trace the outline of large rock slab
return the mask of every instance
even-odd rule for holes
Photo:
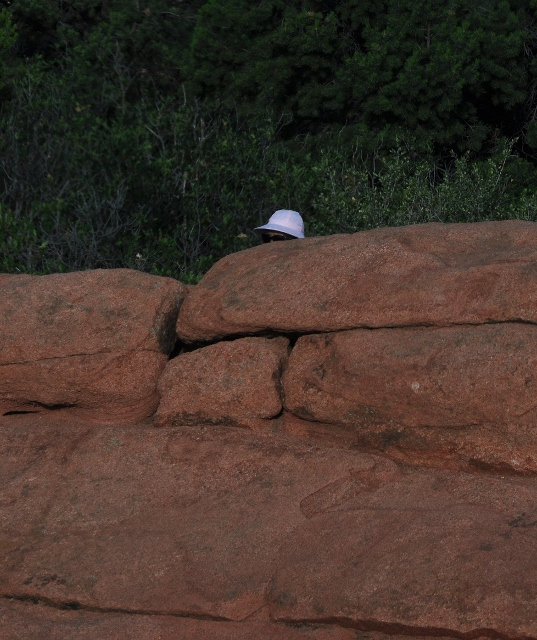
[[[271,586],[272,613],[276,620],[338,621],[342,625],[376,621],[380,628],[421,632],[447,635],[455,630],[472,638],[492,629],[501,637],[535,636],[537,629],[534,606],[537,601],[537,567],[527,559],[533,556],[537,541],[535,512],[511,518],[503,511],[461,505],[443,510],[399,509],[386,513],[372,508],[322,516],[291,535],[282,551],[280,568]],[[518,573],[516,589],[507,576]]]
[[[0,435],[0,485],[2,489],[0,555],[0,595],[38,597],[57,604],[73,602],[92,608],[243,620],[264,607],[266,588],[277,565],[278,550],[288,533],[306,519],[300,509],[301,499],[348,472],[348,466],[374,468],[375,458],[329,450],[312,455],[308,447],[254,436],[243,428],[223,427],[152,428],[147,425],[122,427],[47,427],[44,419],[32,416],[8,416]]]
[[[225,257],[213,267],[192,291],[182,307],[177,326],[179,336],[186,341],[206,341],[229,335],[246,335],[266,331],[309,333],[367,327],[374,328],[400,326],[471,324],[522,320],[529,322],[537,322],[537,226],[534,222],[504,221],[469,224],[430,224],[370,230],[352,235],[340,235],[265,245]]]
[[[90,271],[46,276],[9,276],[0,280],[1,307],[0,312],[0,414],[22,411],[42,412],[57,409],[88,419],[113,421],[141,419],[153,413],[158,404],[157,381],[176,339],[174,326],[186,289],[182,284],[171,279],[152,276],[136,271],[119,269]]]
[[[170,615],[204,620],[218,639],[222,624],[280,624],[281,637],[295,625],[307,637],[340,637],[312,624],[390,634],[510,638],[537,637],[537,510],[537,478],[499,476],[401,467],[382,457],[331,447],[313,446],[281,437],[229,427],[187,427],[163,429],[141,426],[120,427],[54,426],[39,416],[13,416],[0,419],[0,524],[0,599],[40,601],[50,606],[77,609],[50,613],[50,623],[74,624],[74,616],[93,616],[96,630],[105,622],[97,614],[137,618],[125,627],[143,633],[152,628],[173,639]],[[3,603],[2,617],[14,621],[14,605]],[[202,637],[207,628],[200,622],[192,622]],[[108,619],[110,639],[117,627]]]
[[[283,377],[286,410],[297,417],[323,426],[326,437],[333,428],[335,439],[346,436],[349,444],[367,446],[381,450],[406,462],[446,466],[463,464],[514,472],[537,472],[537,326],[517,323],[475,326],[432,328],[361,330],[301,337],[296,344]]]
[[[183,424],[231,424],[263,429],[267,421],[282,411],[281,388],[281,374],[288,355],[289,341],[283,337],[271,339],[257,337],[218,343],[176,357],[167,364],[158,386],[161,397],[157,418],[160,425]]]

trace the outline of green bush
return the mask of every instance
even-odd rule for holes
[[[484,161],[470,162],[467,154],[461,157],[453,156],[451,163],[439,173],[439,167],[431,160],[415,158],[403,147],[397,148],[384,157],[378,158],[376,163],[349,161],[334,164],[333,159],[325,156],[324,164],[314,168],[319,175],[317,196],[312,204],[315,213],[314,228],[320,233],[351,232],[381,226],[393,226],[431,222],[472,222],[513,218],[536,220],[537,194],[534,188],[512,191],[509,167],[519,160],[512,152],[512,145],[506,142],[495,155]],[[535,172],[532,168],[531,178],[535,181]]]
[[[195,101],[167,102],[147,97],[133,105],[126,103],[125,114],[107,122],[90,103],[79,104],[69,90],[61,89],[42,61],[34,61],[14,89],[14,98],[3,106],[0,123],[4,134],[0,152],[0,176],[4,185],[0,198],[0,249],[2,270],[41,273],[92,268],[133,267],[195,283],[214,262],[225,255],[254,245],[258,241],[252,230],[278,208],[295,208],[303,213],[309,235],[357,231],[374,227],[434,221],[461,222],[512,217],[537,218],[536,174],[531,164],[523,164],[530,189],[512,189],[513,175],[520,175],[520,160],[511,155],[511,145],[505,144],[488,160],[472,163],[467,155],[439,164],[427,156],[414,156],[403,143],[391,151],[380,148],[371,154],[350,143],[351,134],[344,129],[339,135],[283,141],[278,136],[285,119],[243,119],[235,113],[215,113],[209,118]]]

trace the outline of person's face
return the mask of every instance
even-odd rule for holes
[[[267,243],[279,241],[283,241],[292,239],[292,237],[287,234],[276,231],[264,231],[261,236],[262,242],[266,244]]]

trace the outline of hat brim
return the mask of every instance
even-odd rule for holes
[[[304,235],[296,232],[296,230],[292,230],[284,226],[273,223],[266,223],[268,224],[255,228],[254,231],[261,235],[265,231],[275,231],[279,232],[284,233],[294,238],[303,239]]]

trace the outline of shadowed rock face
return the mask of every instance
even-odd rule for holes
[[[156,384],[176,339],[174,326],[185,289],[182,284],[173,280],[121,269],[117,270],[102,270],[45,276],[8,276],[0,280],[1,305],[0,312],[0,413],[27,411],[39,412],[62,409],[62,414],[71,414],[99,421],[134,420],[145,418],[154,412],[158,404]]]
[[[313,333],[367,327],[473,324],[519,320],[533,322],[537,321],[537,228],[534,223],[517,221],[468,224],[430,224],[396,228],[377,229],[360,233],[269,244],[228,256],[215,265],[192,291],[181,310],[177,327],[178,334],[185,341],[212,340],[226,336],[252,334],[269,329],[284,332]]]

